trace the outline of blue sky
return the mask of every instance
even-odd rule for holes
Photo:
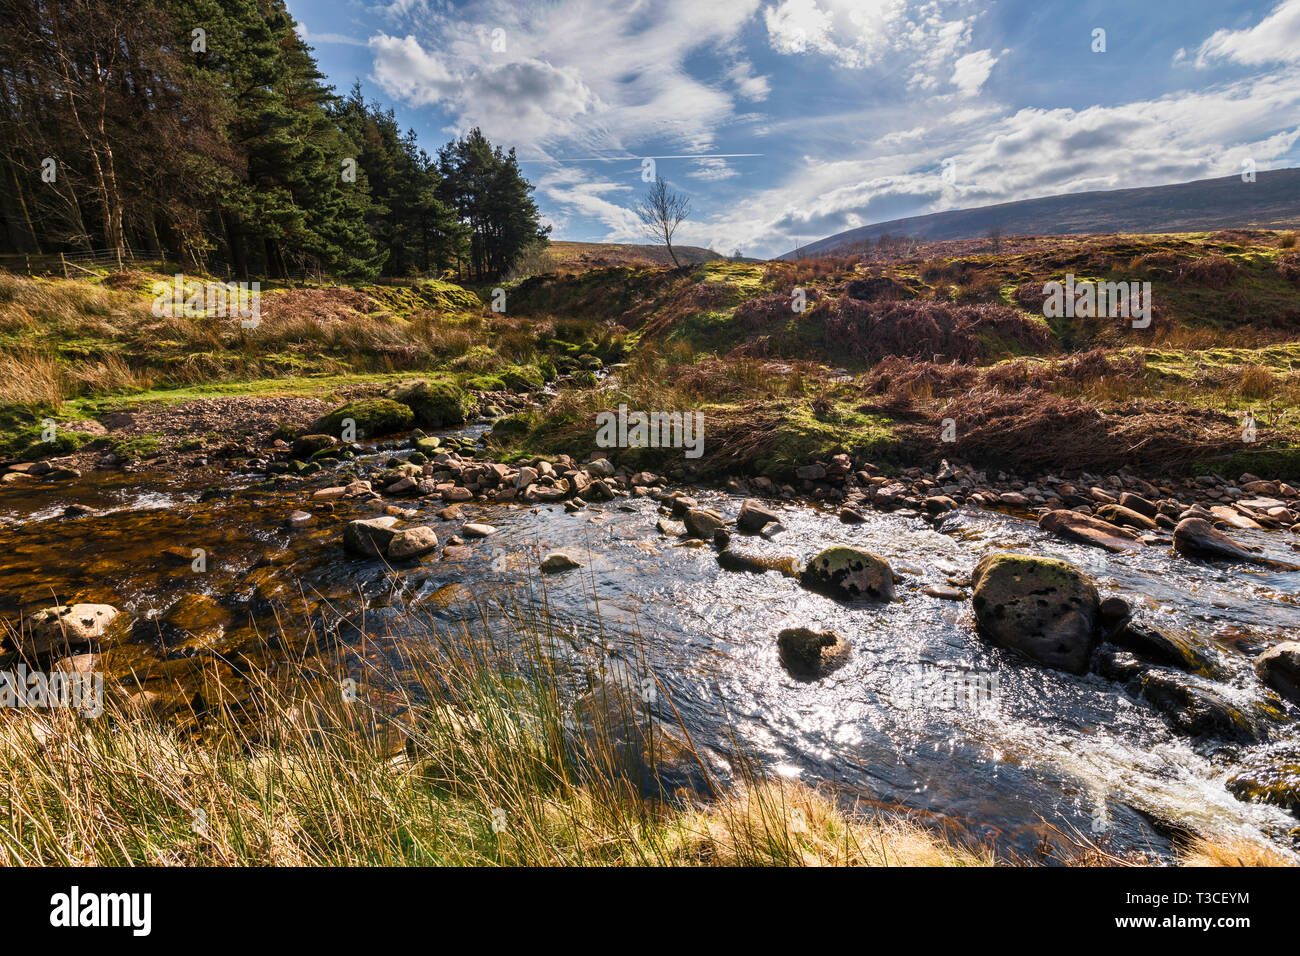
[[[632,208],[643,191],[642,158],[654,156],[657,173],[692,198],[692,218],[679,229],[679,241],[763,258],[844,229],[893,218],[1064,192],[1161,184],[1236,173],[1247,159],[1263,170],[1300,165],[1300,0],[1127,0],[1123,2],[912,0],[405,0],[287,0],[324,72],[341,93],[359,78],[367,96],[391,105],[431,153],[455,134],[479,125],[493,141],[516,148],[554,238],[590,241],[643,241]],[[1105,30],[1105,52],[1093,52],[1097,29]]]

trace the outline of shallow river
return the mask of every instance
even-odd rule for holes
[[[869,512],[866,524],[842,525],[836,513],[801,504],[783,505],[781,528],[761,538],[737,537],[747,548],[808,558],[830,543],[853,544],[886,556],[901,577],[898,601],[884,608],[846,606],[814,594],[776,572],[759,575],[722,571],[711,548],[658,533],[659,504],[648,498],[624,498],[569,514],[560,506],[467,505],[466,514],[499,530],[444,559],[435,555],[394,577],[382,564],[342,554],[342,522],[376,513],[350,501],[312,528],[290,531],[283,520],[317,488],[336,483],[327,472],[270,489],[256,476],[174,478],[93,473],[74,483],[0,491],[0,611],[7,619],[59,601],[109,602],[141,621],[161,614],[184,594],[206,592],[265,628],[274,609],[307,595],[369,630],[401,626],[405,607],[446,620],[479,615],[481,604],[537,601],[538,555],[562,547],[584,564],[580,570],[545,577],[546,601],[570,634],[576,663],[603,643],[630,660],[644,656],[695,739],[723,751],[741,747],[770,771],[828,785],[847,802],[902,804],[964,833],[1030,856],[1051,824],[1124,849],[1168,853],[1170,825],[1263,835],[1285,848],[1298,820],[1279,808],[1238,802],[1223,785],[1249,749],[1187,739],[1171,731],[1155,710],[1100,675],[1075,677],[1033,665],[986,644],[975,634],[970,604],[924,595],[923,587],[964,581],[984,554],[1009,549],[1065,558],[1097,577],[1103,594],[1120,594],[1162,626],[1193,631],[1216,647],[1227,676],[1215,688],[1241,705],[1262,697],[1249,665],[1255,652],[1300,631],[1297,574],[1195,564],[1158,545],[1120,556],[1049,537],[1030,520],[988,511],[955,511],[936,528],[919,516]],[[793,680],[778,662],[774,634],[795,624],[836,630],[850,641],[854,652],[845,666],[816,683]],[[441,502],[418,499],[400,503],[447,538],[460,524],[436,519]],[[1234,532],[1282,560],[1292,555],[1279,534]],[[164,548],[206,552],[204,573],[161,556]],[[734,518],[741,499],[705,490],[695,497]],[[71,502],[100,510],[91,517],[61,518]],[[284,552],[275,567],[253,569],[266,552]],[[1279,735],[1300,743],[1300,728],[1294,722]],[[386,451],[358,464],[378,464],[394,454]]]

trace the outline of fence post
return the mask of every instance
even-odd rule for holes
[[[68,272],[66,259],[64,253],[60,251],[60,261],[61,259],[62,270],[65,280],[68,278]]]
[[[123,272],[123,265],[121,249],[120,245],[115,248],[116,256],[117,260],[118,272]]]

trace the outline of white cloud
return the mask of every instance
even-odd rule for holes
[[[452,116],[455,131],[479,125],[490,138],[507,140],[532,155],[578,150],[583,153],[629,151],[648,142],[666,140],[687,151],[709,150],[718,127],[734,119],[736,99],[761,100],[768,94],[768,80],[737,59],[714,84],[692,76],[685,63],[695,53],[731,49],[747,21],[756,13],[760,0],[728,0],[724,3],[700,3],[695,0],[663,0],[652,7],[636,0],[564,0],[529,8],[506,0],[475,0],[451,9],[402,0],[383,11],[407,33],[401,40],[382,32],[372,38],[373,76],[387,94],[412,105],[437,106]],[[505,45],[493,44],[494,30]]]
[[[1300,124],[1278,131],[1278,117],[1300,117],[1300,69],[1290,69],[1214,88],[1118,105],[1047,109],[1027,108],[999,117],[986,110],[963,111],[965,127],[953,122],[954,113],[931,125],[902,130],[876,141],[879,153],[865,158],[827,160],[808,156],[780,180],[708,220],[683,224],[683,241],[697,244],[715,236],[720,248],[739,245],[756,255],[772,255],[852,227],[853,222],[874,222],[944,210],[1072,192],[1156,185],[1235,174],[1248,157],[1264,170],[1284,161],[1300,140]],[[949,155],[955,160],[956,182],[944,182],[940,160]]]
[[[903,74],[909,87],[926,91],[938,90],[950,77],[967,96],[976,93],[988,73],[980,74],[991,51],[959,58],[960,51],[970,45],[973,25],[980,11],[953,13],[974,7],[968,0],[781,0],[764,9],[764,20],[771,49],[786,55],[813,54],[827,57],[838,66],[851,69],[884,69]],[[954,71],[962,59],[967,61],[959,72]]]
[[[1218,30],[1203,42],[1198,52],[1198,65],[1205,66],[1210,59],[1223,58],[1246,65],[1260,65],[1281,62],[1300,62],[1300,0],[1283,0],[1263,20],[1252,28],[1241,30]]]
[[[972,96],[978,93],[998,61],[998,57],[993,57],[990,50],[982,50],[962,56],[956,60],[951,81],[965,96]]]

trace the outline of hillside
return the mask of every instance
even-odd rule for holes
[[[931,240],[966,239],[987,236],[992,229],[1000,229],[1003,236],[1033,236],[1111,233],[1171,233],[1247,227],[1278,228],[1300,224],[1300,168],[1260,172],[1255,183],[1245,184],[1238,175],[1171,185],[1067,194],[898,219],[849,230],[799,247],[777,258],[788,259],[850,251],[865,242],[886,235]]]
[[[672,261],[666,249],[659,245],[562,241],[551,241],[547,248],[547,256],[554,270],[565,272],[613,266],[633,266],[638,267],[671,266]],[[673,246],[679,261],[684,265],[692,265],[723,258],[719,253],[706,248],[690,246]]]

